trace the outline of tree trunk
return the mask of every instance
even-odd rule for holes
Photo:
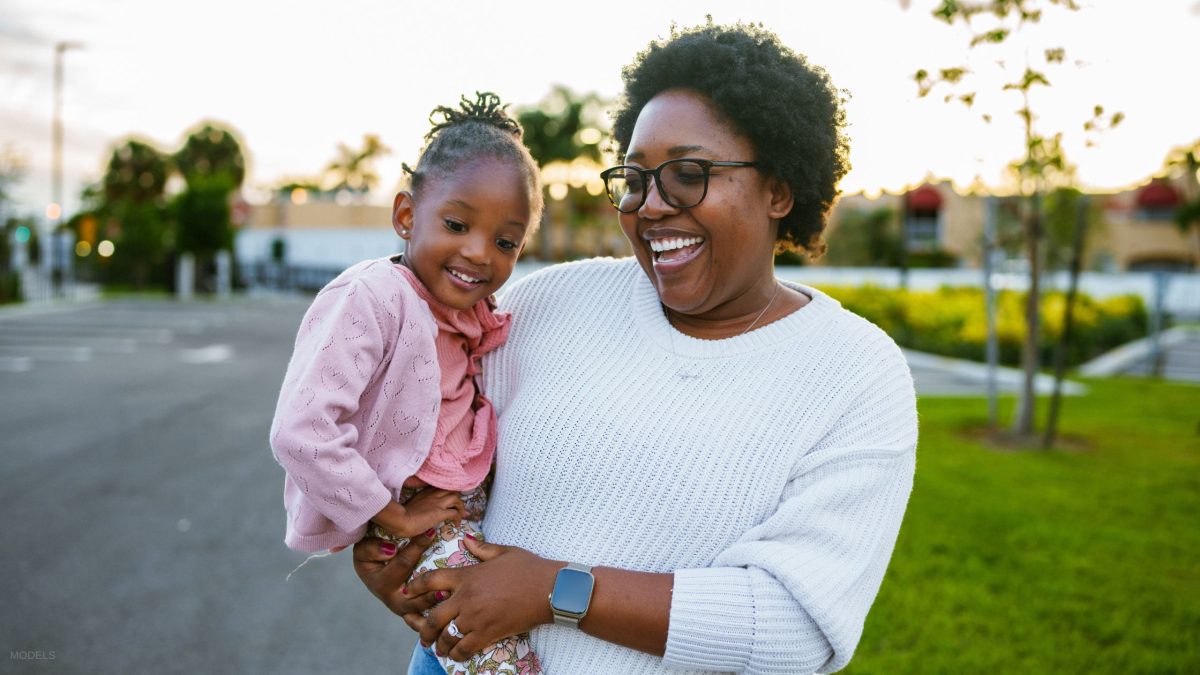
[[[986,348],[988,412],[988,426],[994,430],[998,428],[998,410],[997,373],[999,357],[996,318],[996,290],[993,284],[993,276],[995,272],[995,258],[997,245],[996,222],[996,196],[987,196],[985,203],[985,219],[983,243],[983,260],[986,324]]]
[[[1023,381],[1014,428],[1016,435],[1028,437],[1034,433],[1034,410],[1036,399],[1035,380],[1039,364],[1040,330],[1040,279],[1041,275],[1040,252],[1040,194],[1036,190],[1028,201],[1023,226],[1029,270],[1029,287],[1026,299],[1026,334],[1022,352]]]
[[[1054,387],[1041,447],[1047,450],[1052,448],[1056,438],[1059,413],[1061,402],[1061,391],[1066,367],[1066,357],[1073,331],[1073,311],[1077,295],[1078,281],[1081,270],[1087,224],[1089,199],[1081,194],[1072,242],[1069,284],[1064,311],[1062,332],[1057,345],[1055,356],[1055,374]]]

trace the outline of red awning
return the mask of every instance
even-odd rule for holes
[[[906,195],[906,201],[909,210],[930,211],[935,211],[941,208],[943,201],[941,196],[937,189],[930,185],[924,185]]]
[[[1138,191],[1136,199],[1136,204],[1138,208],[1149,209],[1174,208],[1178,206],[1181,200],[1176,190],[1167,183],[1162,181],[1155,181]]]

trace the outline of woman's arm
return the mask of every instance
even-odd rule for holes
[[[404,585],[429,539],[422,536],[398,551],[377,539],[366,539],[355,546],[355,569],[370,591],[419,633],[423,644],[437,643],[439,654],[449,650],[451,658],[463,660],[498,640],[554,621],[548,600],[558,571],[567,563],[541,558],[523,549],[468,540],[467,547],[486,564],[428,572],[408,585]],[[665,652],[673,575],[648,573],[599,567],[593,569],[595,586],[588,614],[580,623],[580,629],[598,638],[659,656]],[[443,628],[453,619],[466,636],[455,645]],[[427,618],[421,612],[432,607]]]

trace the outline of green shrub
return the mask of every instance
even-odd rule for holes
[[[986,327],[985,302],[982,289],[945,287],[932,291],[918,291],[865,286],[861,287],[822,287],[848,309],[875,323],[891,335],[901,346],[951,357],[984,360],[986,353]],[[1077,365],[1146,334],[1147,316],[1144,304],[1139,296],[1118,296],[1101,300],[1079,293],[1075,304],[1073,336],[1066,355],[1068,364]],[[1003,291],[997,294],[997,332],[1000,362],[1011,365],[1018,365],[1025,332],[1024,309],[1025,297],[1023,293]],[[1061,332],[1065,293],[1052,292],[1044,295],[1041,306],[1042,328],[1042,363],[1049,363]]]

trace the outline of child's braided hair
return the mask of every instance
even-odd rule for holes
[[[477,92],[474,101],[462,96],[459,107],[437,106],[428,117],[432,127],[425,137],[427,143],[420,153],[415,169],[402,163],[403,170],[410,176],[412,193],[418,196],[425,181],[449,174],[467,162],[488,158],[510,161],[520,168],[528,181],[536,225],[543,207],[541,184],[537,165],[522,141],[522,130],[518,122],[506,113],[507,106],[492,92]]]

